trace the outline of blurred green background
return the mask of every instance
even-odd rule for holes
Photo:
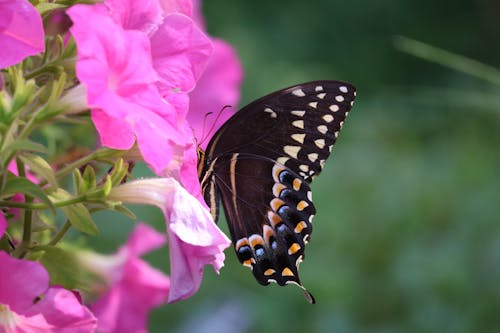
[[[150,318],[150,332],[289,332],[500,332],[500,86],[398,51],[392,42],[395,35],[406,36],[500,68],[500,4],[493,0],[463,1],[346,1],[334,0],[312,1],[240,1],[206,0],[203,6],[209,33],[228,41],[237,49],[245,70],[242,104],[275,90],[299,82],[321,79],[338,79],[352,82],[358,89],[357,101],[325,170],[313,186],[316,208],[315,228],[301,271],[302,282],[316,297],[317,305],[306,303],[298,287],[258,286],[248,269],[239,264],[232,249],[227,250],[226,264],[219,277],[208,266],[200,291],[191,299],[154,310]],[[112,252],[123,242],[132,226],[130,220],[100,224],[102,234],[98,241],[106,251]],[[161,214],[149,208],[137,208],[139,217],[162,228]],[[164,248],[146,257],[157,267],[169,270]],[[223,220],[220,227],[228,230]]]

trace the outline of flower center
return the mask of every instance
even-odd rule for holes
[[[0,302],[0,328],[9,329],[15,328],[17,325],[18,320],[14,312],[11,311],[8,305],[2,304]]]

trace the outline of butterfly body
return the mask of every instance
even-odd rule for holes
[[[281,285],[292,283],[301,287],[310,301],[315,301],[301,284],[297,268],[304,257],[304,250],[312,231],[312,220],[316,212],[312,199],[312,194],[309,184],[321,171],[355,98],[355,88],[348,83],[337,81],[314,81],[286,88],[263,97],[245,106],[226,122],[211,139],[204,154],[199,157],[199,176],[204,197],[211,210],[212,215],[216,221],[219,213],[219,200],[222,203],[237,256],[240,262],[251,269],[258,282],[264,285],[275,282]]]

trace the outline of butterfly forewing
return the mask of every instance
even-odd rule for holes
[[[201,168],[200,180],[206,202],[211,208],[213,216],[217,219],[218,197],[222,201],[235,249],[241,262],[251,268],[257,280],[264,285],[274,281],[281,285],[292,282],[301,286],[298,274],[298,265],[303,259],[305,246],[312,230],[312,218],[315,212],[308,183],[321,171],[355,98],[355,89],[351,84],[337,81],[315,81],[287,88],[263,97],[242,108],[220,128],[208,144]]]

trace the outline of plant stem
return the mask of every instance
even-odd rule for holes
[[[444,66],[448,67],[490,82],[496,85],[500,85],[500,71],[495,67],[484,64],[480,62],[430,45],[425,43],[401,36],[394,36],[394,44],[397,49],[428,61],[440,64]]]
[[[54,237],[48,244],[53,246],[57,244],[63,237],[70,228],[71,227],[71,223],[68,221],[66,221],[64,225],[62,227]]]
[[[33,210],[38,210],[51,208],[49,206],[43,203],[37,203],[29,202],[31,203],[25,202],[16,202],[0,200],[0,206],[2,207],[19,208]],[[70,199],[57,202],[52,203],[56,207],[62,207],[82,202],[87,199],[87,195],[81,195]]]

